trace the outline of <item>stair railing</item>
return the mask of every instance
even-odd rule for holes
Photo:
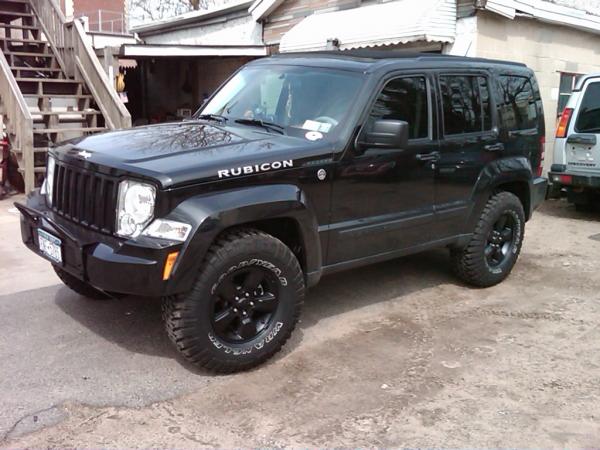
[[[58,62],[68,76],[85,82],[95,100],[105,119],[107,127],[111,129],[131,127],[131,116],[126,108],[119,98],[95,54],[89,39],[78,19],[67,23],[64,15],[54,0],[30,0],[33,9],[39,19],[40,25],[57,57]]]
[[[28,107],[11,70],[8,62],[4,54],[0,51],[0,112],[3,116],[5,125],[12,151],[22,158],[22,164],[26,193],[34,188],[35,180],[33,130],[33,120]]]

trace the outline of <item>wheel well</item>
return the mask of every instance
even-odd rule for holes
[[[262,231],[282,241],[294,254],[297,258],[303,270],[306,271],[306,262],[304,244],[298,223],[293,218],[273,218],[239,224],[233,228],[251,228]],[[227,232],[232,228],[222,231],[223,234]]]
[[[512,181],[514,182],[503,183],[495,187],[494,192],[503,191],[512,193],[518,197],[523,207],[527,221],[530,217],[530,197],[529,186],[527,182],[521,181]]]

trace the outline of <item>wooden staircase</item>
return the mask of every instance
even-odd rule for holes
[[[63,14],[53,0],[0,0],[0,113],[3,117],[12,151],[16,157],[25,181],[25,189],[27,193],[42,181],[45,170],[47,149],[59,141],[110,129],[131,127],[130,115],[118,97],[95,55],[79,21],[66,22]]]

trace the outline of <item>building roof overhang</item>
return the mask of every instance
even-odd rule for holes
[[[120,50],[120,56],[127,58],[145,58],[168,57],[195,57],[210,56],[214,57],[239,56],[252,56],[257,57],[266,56],[268,52],[266,47],[258,45],[239,46],[229,45],[182,45],[160,44],[123,44]]]

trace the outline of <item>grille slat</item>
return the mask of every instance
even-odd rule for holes
[[[114,232],[116,197],[116,191],[118,184],[114,178],[95,172],[87,171],[81,168],[70,166],[56,161],[56,171],[53,198],[54,196],[53,208],[57,213],[75,222],[99,231],[110,234]]]

